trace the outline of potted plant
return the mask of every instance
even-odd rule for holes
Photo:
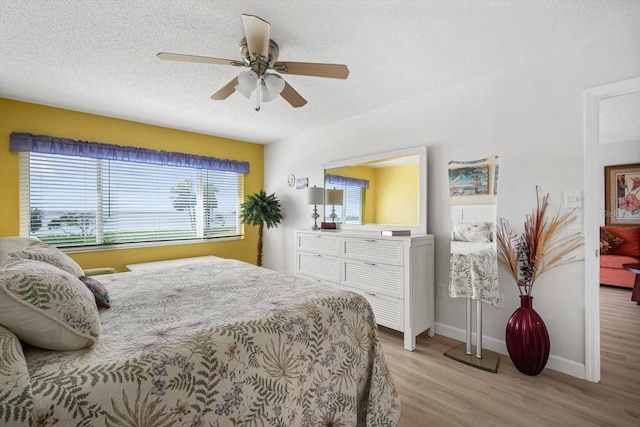
[[[529,375],[538,375],[547,363],[550,347],[549,336],[545,324],[532,307],[532,292],[534,283],[543,273],[573,260],[567,256],[581,245],[581,233],[564,233],[567,226],[576,219],[575,211],[571,210],[549,217],[547,211],[549,194],[540,197],[539,188],[536,186],[537,206],[532,213],[526,216],[523,233],[519,235],[514,234],[505,220],[501,220],[497,229],[497,240],[498,260],[515,281],[520,292],[521,306],[512,315],[507,323],[506,334],[506,343],[509,354],[516,367],[522,372]]]
[[[246,201],[241,206],[241,223],[252,226],[258,226],[257,259],[257,265],[262,267],[263,232],[265,224],[268,228],[275,227],[282,221],[281,207],[279,202],[274,193],[267,195],[263,189],[258,192],[247,196]]]

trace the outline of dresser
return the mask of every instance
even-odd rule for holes
[[[295,230],[295,275],[307,278],[325,285],[359,293],[367,299],[373,310],[378,324],[402,332],[404,336],[404,348],[411,351],[415,349],[416,336],[427,330],[430,337],[434,335],[434,235],[390,236],[381,236],[379,232],[323,231]]]

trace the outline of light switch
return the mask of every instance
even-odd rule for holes
[[[566,209],[579,209],[583,207],[582,203],[583,201],[582,190],[572,190],[564,192],[564,204]]]

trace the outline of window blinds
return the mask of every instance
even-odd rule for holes
[[[145,242],[235,236],[240,234],[239,210],[242,199],[242,173],[131,162],[52,154],[21,152],[21,196],[23,200],[23,224],[29,225],[29,235],[35,236],[58,246],[91,245]]]

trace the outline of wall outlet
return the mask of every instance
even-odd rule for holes
[[[446,296],[446,288],[445,284],[439,283],[437,285],[437,296],[443,297]]]
[[[504,294],[500,294],[499,299],[499,306],[500,308],[504,308]]]

